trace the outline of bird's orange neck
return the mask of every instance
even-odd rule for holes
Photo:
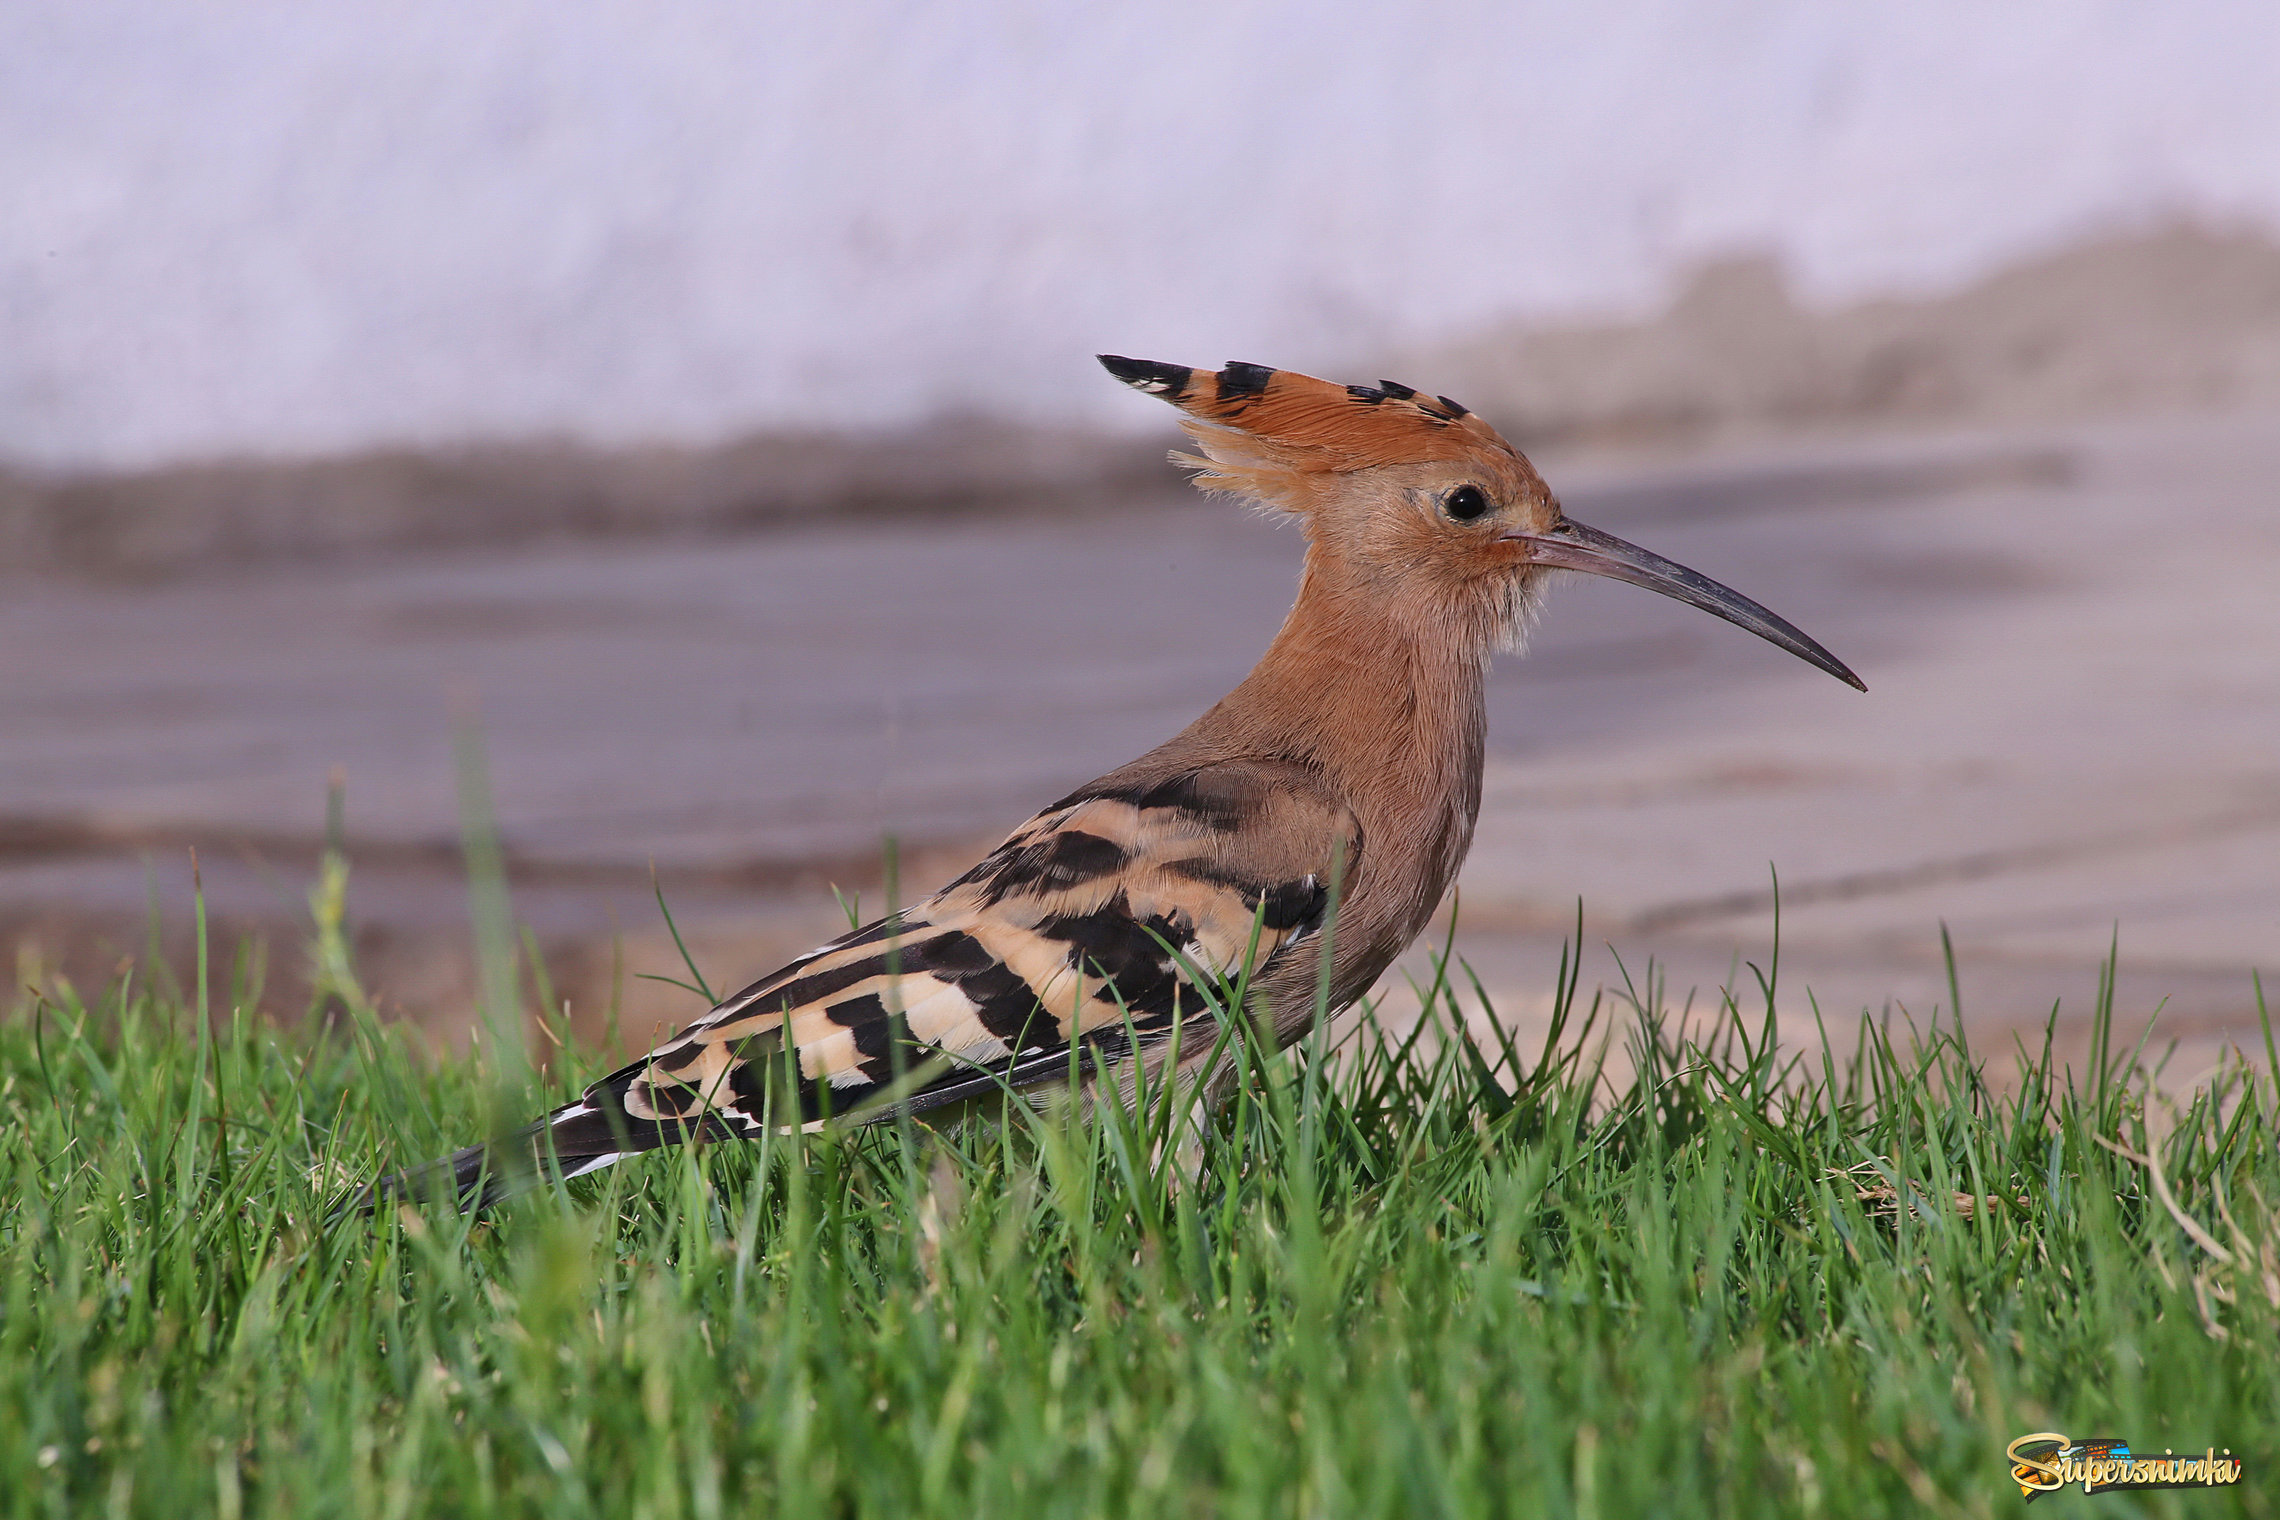
[[[1447,619],[1448,638],[1434,637],[1435,620],[1404,618],[1388,606],[1384,596],[1318,549],[1309,554],[1298,597],[1281,630],[1249,676],[1175,742],[1177,748],[1226,756],[1289,759],[1315,766],[1354,809],[1362,828],[1361,865],[1345,889],[1347,930],[1340,936],[1338,981],[1362,977],[1365,986],[1426,922],[1463,861],[1478,811],[1483,759],[1485,650],[1458,635],[1459,619]]]
[[[1271,733],[1291,757],[1311,760],[1352,793],[1438,792],[1469,764],[1476,771],[1482,739],[1484,653],[1453,637],[1444,639],[1393,612],[1371,588],[1354,586],[1338,566],[1310,554],[1298,597],[1283,626],[1249,676],[1219,706],[1259,738]]]

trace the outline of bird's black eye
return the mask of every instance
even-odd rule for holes
[[[1484,492],[1476,485],[1464,484],[1449,492],[1442,502],[1443,510],[1451,519],[1462,522],[1475,520],[1490,510],[1490,503]]]

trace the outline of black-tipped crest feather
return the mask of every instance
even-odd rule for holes
[[[1118,355],[1100,354],[1095,357],[1109,373],[1123,383],[1139,391],[1168,398],[1176,398],[1188,388],[1193,372],[1190,367],[1130,358]]]

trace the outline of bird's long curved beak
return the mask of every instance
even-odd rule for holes
[[[1753,633],[1863,692],[1866,685],[1842,662],[1792,624],[1739,593],[1692,570],[1607,533],[1568,519],[1542,533],[1512,534],[1510,538],[1526,546],[1531,563],[1609,577],[1653,590],[1715,615]]]

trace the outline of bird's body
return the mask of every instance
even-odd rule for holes
[[[934,897],[801,956],[506,1143],[481,1146],[376,1185],[374,1195],[415,1190],[430,1175],[468,1204],[501,1196],[546,1163],[573,1177],[658,1145],[945,1108],[1002,1093],[1157,1068],[1175,1048],[1184,1066],[1215,1046],[1219,1030],[1198,1031],[1199,979],[1245,975],[1249,1016],[1232,1036],[1288,1045],[1316,1018],[1357,1001],[1425,926],[1466,856],[1478,811],[1485,733],[1484,676],[1490,655],[1517,642],[1545,568],[1574,568],[1641,582],[1729,618],[1855,684],[1852,674],[1795,629],[1721,586],[1568,520],[1527,460],[1461,406],[1393,385],[1346,387],[1249,364],[1214,372],[1103,357],[1118,379],[1183,409],[1204,487],[1245,495],[1298,519],[1309,545],[1293,611],[1256,667],[1235,690],[1167,743],[1056,801]]]

